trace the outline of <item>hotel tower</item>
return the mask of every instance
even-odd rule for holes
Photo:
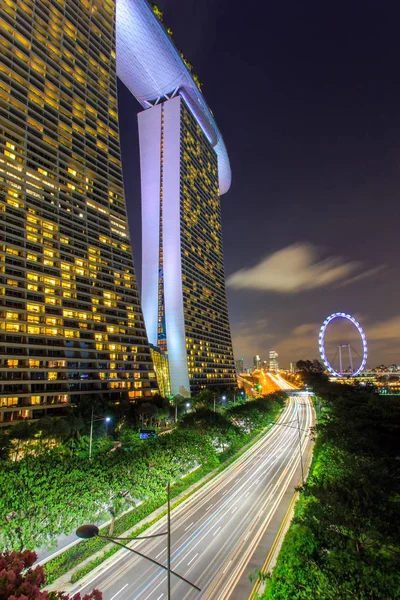
[[[116,8],[113,0],[1,0],[0,77],[1,114],[0,167],[0,423],[4,424],[35,415],[54,414],[77,396],[103,394],[113,400],[151,396],[157,387],[138,295],[128,230],[121,169],[116,92]]]
[[[145,109],[138,115],[141,173],[142,220],[142,304],[149,341],[168,356],[171,392],[186,395],[197,393],[203,388],[232,388],[236,381],[226,297],[223,258],[220,195],[229,190],[231,177],[229,161],[224,143],[213,116],[188,68],[158,20],[148,16],[150,9],[145,2],[117,1],[117,10],[128,17],[120,21],[134,23],[133,30],[140,33],[135,38],[137,45],[123,67],[141,73],[134,93]],[[124,82],[127,78],[121,68],[120,75]],[[129,37],[129,29],[123,39]]]

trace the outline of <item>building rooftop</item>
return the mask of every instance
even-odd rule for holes
[[[158,99],[164,99],[178,92],[184,99],[215,150],[218,158],[219,187],[221,196],[229,190],[231,182],[231,169],[225,145],[212,113],[194,79],[168,34],[146,0],[116,0],[116,29],[117,75],[144,108],[148,108]]]

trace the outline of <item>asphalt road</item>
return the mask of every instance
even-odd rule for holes
[[[290,397],[287,407],[279,419],[280,423],[292,422],[284,426],[276,425],[234,463],[182,504],[172,511],[172,541],[171,568],[201,588],[200,593],[172,575],[172,599],[177,600],[193,600],[197,598],[217,600],[223,600],[231,597],[240,578],[244,576],[247,566],[263,536],[282,516],[276,514],[281,501],[299,465],[299,443],[297,425],[297,415],[299,415],[302,439],[302,448],[305,449],[313,419],[313,410],[308,398]],[[161,600],[167,598],[167,572],[123,549],[115,555],[115,560],[94,577],[89,576],[84,586],[77,584],[73,591],[87,592],[95,587],[103,592],[103,600]],[[133,542],[132,547],[158,561],[166,563],[166,537]],[[159,533],[167,528],[165,518],[145,533]]]

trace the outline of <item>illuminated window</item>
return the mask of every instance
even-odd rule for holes
[[[41,333],[41,331],[40,327],[34,326],[28,326],[28,332],[29,334],[33,334],[37,335]]]
[[[14,319],[18,320],[19,316],[19,314],[14,312],[6,312],[6,319]]]
[[[36,315],[28,315],[27,318],[28,322],[35,323],[39,323],[40,321],[40,317]]]
[[[42,307],[40,305],[27,303],[26,308],[28,311],[35,312],[40,312],[42,311]]]

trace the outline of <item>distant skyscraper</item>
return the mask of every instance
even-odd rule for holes
[[[290,362],[290,369],[289,369],[291,373],[295,374],[297,371],[297,369],[296,362]]]
[[[117,110],[115,37],[115,5],[112,1],[34,0],[8,3],[2,13],[1,61],[2,113],[0,164],[3,194],[0,204],[0,352],[0,422],[32,417],[34,412],[55,409],[82,395],[106,394],[117,401],[124,393],[131,398],[150,396],[156,385],[137,289],[128,230],[120,157]]]
[[[244,359],[242,358],[235,361],[236,373],[239,374],[243,373],[244,371]]]
[[[259,369],[261,364],[261,360],[259,355],[255,355],[253,358],[253,365],[255,369]]]
[[[190,73],[162,27],[154,17],[153,21],[139,21],[148,44],[132,60],[142,62],[153,86],[153,93],[149,92],[144,111],[138,115],[141,171],[143,247],[142,280],[142,303],[149,341],[164,350],[168,355],[172,394],[197,393],[201,388],[235,386],[236,380],[226,296],[223,257],[220,197],[230,187],[230,167],[225,147],[212,115]]]
[[[277,352],[272,350],[272,351],[269,352],[269,369],[272,370],[278,370],[278,354]]]

